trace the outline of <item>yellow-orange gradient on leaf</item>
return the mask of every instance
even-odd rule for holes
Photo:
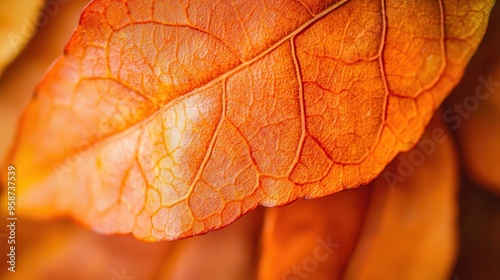
[[[111,279],[174,280],[253,280],[294,280],[303,279],[326,280],[373,279],[396,280],[447,279],[456,253],[457,179],[457,162],[452,138],[443,126],[439,114],[429,125],[423,138],[415,148],[397,158],[381,174],[393,174],[400,177],[380,176],[368,186],[313,200],[299,200],[288,206],[273,208],[260,207],[229,226],[203,235],[177,241],[154,243],[141,242],[130,236],[102,236],[64,220],[36,222],[26,219],[18,225],[17,263],[24,265],[14,273],[7,271],[0,275],[1,279],[18,280],[32,279],[37,280],[107,280]],[[402,166],[407,169],[409,173],[401,172]]]
[[[184,6],[178,2],[97,0],[87,6],[64,52],[41,81],[20,122],[15,146],[8,161],[27,174],[19,184],[19,214],[45,216],[70,215],[102,233],[131,233],[143,240],[170,240],[204,233],[228,224],[260,204],[267,206],[283,205],[301,197],[316,198],[368,183],[376,177],[398,152],[408,150],[416,143],[436,109],[461,77],[465,67],[485,32],[492,1],[420,1],[409,3],[397,1],[222,1],[217,4],[194,1]]]

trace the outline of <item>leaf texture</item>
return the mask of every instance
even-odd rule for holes
[[[400,176],[396,181],[386,180],[387,176],[380,176],[367,187],[348,191],[319,199],[298,201],[287,207],[269,209],[266,213],[262,238],[263,251],[259,263],[259,280],[284,279],[288,280],[309,279],[322,280],[345,279],[445,279],[450,276],[450,271],[453,265],[457,248],[457,219],[458,207],[456,199],[458,183],[458,171],[454,146],[452,137],[440,117],[436,115],[427,129],[420,143],[411,150],[399,156],[382,173]],[[440,135],[438,142],[434,142],[432,151],[418,161],[418,154],[424,154],[421,147],[433,139],[432,133]],[[405,163],[412,172],[399,173]]]
[[[262,248],[259,247],[259,238],[261,233],[262,217],[264,208],[259,207],[230,226],[218,231],[212,232],[197,238],[184,239],[169,243],[175,245],[164,261],[162,272],[155,279],[167,279],[186,280],[195,279],[218,280],[231,280],[235,279],[248,280],[253,280],[258,279],[255,274],[256,270],[256,265]]]
[[[42,80],[20,123],[17,142],[9,160],[26,173],[20,187],[23,198],[19,211],[39,215],[69,214],[103,233],[129,233],[143,240],[170,240],[204,233],[228,224],[260,204],[267,206],[283,205],[301,197],[314,198],[357,187],[374,179],[397,153],[409,149],[416,143],[437,107],[460,78],[486,27],[491,1],[419,1],[408,3],[396,1],[254,1],[186,2],[95,0],[84,10],[79,25],[61,57]]]

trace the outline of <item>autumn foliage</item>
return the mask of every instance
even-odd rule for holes
[[[108,279],[119,276],[121,263],[137,279],[211,280],[256,279],[447,279],[457,256],[457,200],[460,160],[471,177],[494,191],[500,190],[498,171],[498,132],[500,108],[496,85],[467,118],[453,107],[438,109],[453,88],[459,83],[486,30],[493,1],[406,1],[334,0],[190,1],[93,0],[84,8],[78,24],[64,50],[40,80],[19,119],[14,140],[5,163],[18,169],[16,212],[28,221],[19,237],[20,260],[30,264],[48,255],[30,271],[23,270],[8,279]],[[477,81],[467,76],[449,103],[471,109],[470,92],[485,94],[486,85],[476,92]],[[482,79],[499,80],[499,62],[486,69],[473,63],[468,71],[479,71]],[[41,244],[34,244],[26,230],[40,233]],[[479,58],[498,59],[493,46]],[[89,232],[67,221],[67,216],[95,232]],[[74,278],[80,259],[84,270]],[[143,241],[170,241],[176,242],[143,243]],[[497,39],[486,38],[495,47]],[[456,148],[453,138],[460,139]]]
[[[473,8],[468,1],[424,3],[420,5],[366,1],[328,3],[324,1],[310,3],[269,1],[264,5],[254,2],[215,5],[194,2],[187,6],[174,3],[127,1],[93,1],[84,11],[79,25],[67,46],[64,54],[44,77],[23,115],[11,160],[19,169],[33,171],[20,187],[24,203],[19,211],[47,215],[58,213],[70,214],[101,232],[132,232],[139,238],[149,240],[176,239],[206,232],[228,224],[258,205],[274,206],[288,203],[300,197],[319,197],[371,182],[399,151],[406,150],[415,144],[434,111],[458,80],[485,30],[490,4],[482,3]],[[423,15],[409,22],[411,15]]]

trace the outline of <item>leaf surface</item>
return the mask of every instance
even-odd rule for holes
[[[140,239],[151,240],[174,239],[204,233],[228,224],[258,205],[274,206],[288,203],[300,197],[320,197],[371,182],[398,152],[409,149],[416,143],[435,110],[461,76],[465,66],[483,35],[492,3],[488,1],[422,1],[416,4],[393,1],[271,1],[171,2],[95,0],[84,10],[78,27],[66,47],[64,56],[57,60],[39,85],[35,97],[26,108],[19,127],[17,144],[9,161],[30,175],[24,177],[19,189],[23,197],[19,211],[39,215],[69,214],[103,233],[132,233]]]
[[[456,226],[458,173],[452,136],[437,114],[419,143],[411,150],[399,156],[367,187],[352,190],[319,199],[298,201],[286,207],[269,209],[265,217],[262,241],[263,252],[259,261],[259,280],[283,279],[293,280],[304,279],[327,280],[346,279],[444,279],[449,276],[457,247],[457,231]],[[422,149],[424,145],[431,148],[425,155]]]
[[[39,280],[64,280],[68,279],[81,280],[141,279],[146,280],[161,279],[157,273],[164,265],[163,261],[175,245],[173,242],[153,243],[142,242],[131,236],[103,236],[83,228],[79,225],[66,221],[47,221],[39,222],[24,220],[22,224],[17,225],[16,247],[17,263],[29,264],[31,269],[23,269],[17,266],[15,273],[5,270],[0,273],[1,279],[14,280],[34,279]],[[2,261],[8,261],[8,257],[3,257]]]
[[[285,279],[289,280],[306,279],[341,279],[356,246],[370,202],[370,198],[373,187],[364,187],[313,200],[299,200],[290,205],[283,207],[270,208],[266,213],[262,238],[262,246],[263,250],[259,261],[259,280]]]

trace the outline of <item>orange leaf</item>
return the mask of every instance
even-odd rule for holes
[[[438,115],[428,128],[421,142],[413,149],[394,160],[381,175],[369,186],[310,201],[298,201],[289,206],[267,210],[263,236],[263,252],[260,260],[259,279],[281,279],[288,280],[311,279],[319,280],[352,279],[445,279],[448,275],[455,256],[457,237],[456,229],[457,203],[457,172],[455,152],[451,138]],[[422,146],[428,147],[426,155],[423,150]]]
[[[57,60],[38,87],[36,96],[26,109],[19,127],[17,144],[10,159],[24,175],[19,187],[19,212],[41,215],[70,214],[103,233],[130,232],[144,240],[174,239],[204,233],[228,224],[260,204],[272,206],[288,203],[300,197],[319,197],[370,182],[399,151],[409,149],[418,139],[434,111],[458,80],[484,32],[492,2],[446,1],[401,4],[364,1],[249,1],[210,3],[193,2],[188,4],[141,1],[95,0],[85,9],[78,27],[67,46],[63,57]]]

